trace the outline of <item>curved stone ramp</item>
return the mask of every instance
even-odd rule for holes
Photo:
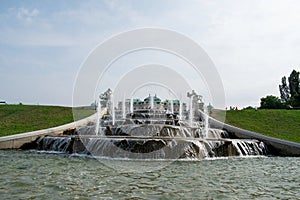
[[[75,129],[75,128],[88,125],[90,123],[95,122],[96,118],[96,114],[95,114],[83,119],[67,124],[51,128],[34,131],[30,132],[17,134],[8,136],[0,137],[0,150],[9,149],[17,149],[21,148],[23,144],[29,143],[36,140],[39,137],[48,135],[51,136],[57,136],[61,135],[66,131]]]
[[[266,144],[271,155],[278,156],[300,156],[300,143],[292,142],[275,138],[267,136],[254,132],[243,129],[230,125],[224,123],[217,120],[213,118],[209,117],[209,123],[211,127],[216,128],[222,129],[226,131],[234,137],[241,139],[256,139],[262,141]]]

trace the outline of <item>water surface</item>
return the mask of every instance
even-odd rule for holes
[[[155,171],[138,173],[138,169],[141,165],[141,161],[121,161],[109,160],[105,162],[112,162],[116,169],[111,169],[97,160],[89,157],[82,157],[63,154],[54,154],[26,151],[0,151],[0,199],[102,199],[127,199],[131,198],[142,199],[236,199],[298,199],[300,192],[300,158],[276,157],[262,157],[242,158],[238,157],[223,159],[195,161],[175,161],[165,167]],[[131,166],[136,172],[119,172],[118,167],[121,163]],[[150,160],[142,163],[147,165]],[[155,163],[159,165],[160,161]]]

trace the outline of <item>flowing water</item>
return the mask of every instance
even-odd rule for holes
[[[116,166],[127,164],[137,171],[130,173],[120,173],[117,167],[113,169],[90,157],[77,156],[66,154],[52,154],[35,151],[0,151],[0,199],[132,199],[249,199],[299,199],[300,189],[300,158],[278,157],[230,157],[218,159],[210,159],[195,161],[179,161],[171,162],[163,168],[150,172],[138,173],[138,168],[143,164],[147,165],[152,162],[159,164],[164,161],[126,161],[106,160]]]
[[[100,137],[93,135],[89,135],[94,129],[89,126],[80,128],[77,133],[82,135],[81,140],[78,136],[48,136],[39,138],[32,147],[33,149],[49,151],[59,151],[65,153],[91,154],[98,157],[130,159],[147,159],[151,160],[156,159],[201,159],[211,157],[240,156],[268,155],[268,149],[263,142],[250,139],[229,139],[226,131],[215,129],[209,129],[205,139],[197,138],[195,136],[200,134],[196,130],[189,130],[185,127],[160,125],[152,124],[154,125],[130,125],[120,126],[113,130],[114,134],[107,137]]]

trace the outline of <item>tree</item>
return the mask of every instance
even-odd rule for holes
[[[283,103],[287,103],[290,99],[290,95],[289,88],[286,82],[286,78],[285,75],[282,79],[282,85],[279,85],[280,95],[281,93],[281,100]]]
[[[279,109],[284,108],[284,106],[281,102],[281,100],[277,97],[272,95],[268,95],[270,96],[267,96],[263,98],[261,98],[260,107],[262,109]]]
[[[298,72],[295,70],[294,69],[288,78],[288,84],[290,85],[287,85],[287,81],[285,75],[282,79],[282,84],[278,86],[280,87],[279,88],[281,96],[281,101],[287,105],[294,107],[300,107],[300,81],[299,76],[300,72]]]
[[[289,83],[290,93],[291,97],[293,97],[299,94],[300,90],[299,92],[299,72],[297,72],[294,70],[293,70],[288,79]]]

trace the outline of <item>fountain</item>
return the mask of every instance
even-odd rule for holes
[[[113,94],[111,94],[111,106],[110,110],[112,118],[112,124],[114,127],[115,123],[115,108],[114,103]]]
[[[130,104],[130,113],[133,113],[134,108],[133,107],[133,97],[131,97]]]
[[[173,105],[174,101],[171,101],[171,112],[167,112],[169,104],[161,104],[159,108],[154,108],[154,97],[150,95],[149,101],[137,104],[133,104],[133,97],[131,97],[129,111],[124,114],[126,110],[125,97],[120,105],[120,109],[115,108],[112,90],[108,90],[107,92],[101,95],[98,101],[97,116],[96,124],[79,128],[71,135],[62,137],[56,137],[50,136],[42,137],[36,141],[38,150],[48,150],[61,151],[67,153],[89,154],[102,157],[124,159],[201,159],[211,157],[238,156],[261,155],[267,155],[267,149],[264,143],[260,141],[252,139],[233,139],[225,130],[209,128],[208,114],[202,101],[202,97],[193,91],[187,95],[190,99],[189,111],[184,107],[182,102]],[[108,109],[106,113],[102,112],[101,105],[105,105]]]
[[[194,116],[193,113],[194,115],[193,111],[194,107],[193,109],[193,95],[190,96],[190,101],[189,116],[189,121],[191,128],[193,125],[193,120]]]
[[[207,108],[205,105],[204,110],[204,114],[203,112],[204,120],[204,137],[207,137],[209,128],[209,123],[208,119],[209,119]]]
[[[174,109],[173,100],[171,100],[170,103],[170,109],[171,113],[174,113]]]
[[[150,97],[150,109],[154,109],[154,98],[151,94]]]
[[[125,119],[126,117],[126,103],[125,94],[123,99],[122,106],[122,118]]]
[[[101,106],[100,97],[97,102],[97,111],[96,116],[97,114],[96,123],[96,130],[95,128],[96,135],[99,135],[99,131],[100,121],[102,110],[101,111]],[[101,132],[100,130],[100,134],[101,136]]]

